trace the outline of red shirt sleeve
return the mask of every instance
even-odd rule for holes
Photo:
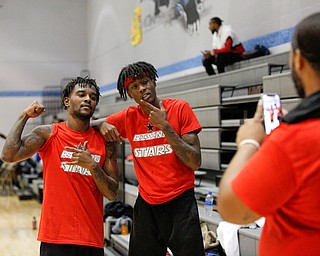
[[[231,52],[232,46],[233,41],[231,37],[228,37],[225,43],[225,47],[224,47],[220,49],[216,49],[214,50],[214,54],[224,52]]]

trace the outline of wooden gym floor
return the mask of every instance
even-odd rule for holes
[[[4,256],[39,256],[39,246],[40,244],[37,240],[37,234],[38,230],[33,230],[32,223],[33,216],[35,216],[38,224],[41,210],[41,204],[35,200],[19,200],[17,194],[12,196],[0,196],[0,254]]]

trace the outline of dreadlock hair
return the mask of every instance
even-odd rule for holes
[[[119,92],[121,98],[127,98],[127,90],[125,84],[126,80],[128,79],[132,79],[132,81],[143,78],[145,76],[149,77],[152,81],[156,82],[157,78],[158,78],[157,71],[154,67],[154,66],[146,62],[141,61],[131,64],[130,64],[123,68],[122,69],[119,75],[117,83],[117,88]]]
[[[77,84],[82,88],[89,86],[89,88],[95,87],[94,88],[96,89],[97,97],[97,104],[98,106],[100,96],[101,96],[99,87],[96,83],[95,79],[91,79],[87,76],[85,77],[77,77],[76,79],[72,79],[66,86],[62,93],[62,107],[63,105],[64,109],[67,109],[65,105],[64,106],[64,101],[65,97],[70,97],[71,94]]]
[[[210,19],[210,21],[215,23],[219,25],[217,26],[221,26],[223,21],[224,20],[222,20],[218,17],[214,17]]]

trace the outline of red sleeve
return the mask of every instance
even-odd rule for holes
[[[220,49],[215,49],[214,51],[215,55],[217,53],[226,52],[230,52],[232,48],[232,45],[233,41],[231,37],[228,37],[225,43],[225,47],[224,47]]]
[[[182,108],[181,114],[182,120],[181,135],[192,132],[194,132],[198,134],[202,129],[202,128],[197,118],[189,104],[186,101]]]
[[[261,215],[265,216],[274,212],[285,202],[286,202],[296,188],[295,185],[295,178],[293,174],[291,162],[289,158],[277,144],[266,140],[259,151],[250,159],[246,165],[232,182],[232,187],[234,192],[242,202],[248,206],[251,209]]]

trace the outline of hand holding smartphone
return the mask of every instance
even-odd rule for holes
[[[261,95],[262,102],[263,106],[263,111],[264,125],[266,134],[270,134],[272,130],[273,130],[280,125],[280,119],[282,116],[282,110],[280,98],[277,94],[266,93]]]

